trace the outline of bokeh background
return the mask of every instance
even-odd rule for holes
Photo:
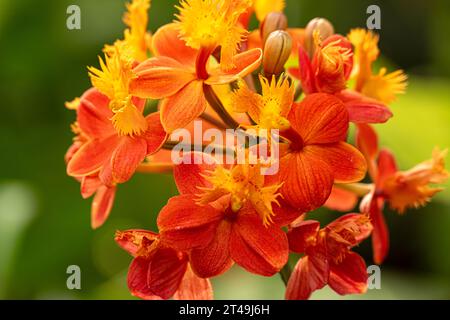
[[[72,139],[69,127],[75,115],[64,108],[64,102],[80,94],[90,86],[85,66],[97,64],[97,57],[104,43],[110,43],[122,36],[123,26],[121,20],[125,0],[46,0],[37,2],[32,0],[0,0],[0,299],[102,299],[131,298],[126,287],[125,275],[131,258],[114,244],[113,236],[116,229],[139,228],[155,229],[155,216],[170,196],[177,194],[170,175],[153,176],[137,175],[128,183],[120,187],[112,215],[104,227],[96,231],[90,230],[90,201],[83,201],[79,194],[79,184],[66,176],[63,156]],[[383,53],[382,62],[393,68],[404,68],[410,77],[409,91],[391,106],[396,116],[386,125],[379,126],[382,144],[396,152],[401,167],[406,169],[429,157],[434,146],[449,147],[450,91],[450,43],[447,38],[450,27],[450,3],[446,1],[397,0],[379,4],[382,10],[381,48]],[[391,229],[392,250],[382,269],[382,289],[369,291],[364,297],[352,296],[345,299],[450,299],[450,188],[436,197],[426,208],[410,211],[403,216],[387,211],[386,216]],[[338,32],[345,34],[353,27],[365,27],[366,8],[377,1],[288,0],[287,13],[291,26],[304,26],[312,17],[323,16],[332,21]],[[217,298],[281,299],[285,292],[280,277],[264,278],[250,275],[235,267],[230,273],[213,280]],[[150,28],[153,32],[161,25],[173,19],[175,0],[154,0],[150,15]],[[77,31],[66,30],[66,9],[71,3],[81,6],[82,29]],[[77,264],[82,269],[82,289],[71,291],[66,288],[66,267]],[[341,299],[328,288],[314,294],[313,298]],[[357,249],[372,264],[368,242]],[[336,214],[323,211],[313,214],[324,221],[334,218]]]

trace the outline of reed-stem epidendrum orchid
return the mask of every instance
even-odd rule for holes
[[[389,250],[389,232],[382,211],[386,202],[389,204],[390,208],[402,214],[409,208],[418,208],[429,202],[432,197],[444,189],[432,185],[445,183],[450,174],[445,170],[445,158],[447,150],[441,151],[437,148],[433,151],[432,158],[419,164],[407,171],[399,171],[394,155],[387,149],[379,150],[377,134],[370,125],[359,125],[357,133],[357,144],[365,156],[369,165],[369,174],[374,182],[369,193],[364,198],[361,203],[361,212],[369,213],[374,228],[372,238],[373,256],[375,263],[380,264],[385,260]]]
[[[90,89],[81,97],[77,110],[77,123],[80,132],[83,136],[84,142],[71,157],[67,165],[67,173],[71,176],[79,178],[97,176],[103,186],[112,188],[129,180],[145,157],[158,151],[168,136],[160,124],[159,113],[154,113],[144,117],[143,112],[145,100],[132,97],[128,92],[128,83],[132,76],[131,68],[132,62],[125,57],[121,56],[121,49],[116,46],[116,53],[111,56],[105,56],[106,64],[101,60],[102,71],[90,67],[92,82],[95,88]],[[97,216],[92,218],[92,226],[95,228],[103,224],[109,213],[111,205],[104,207],[107,212],[98,212]]]
[[[207,104],[204,87],[231,83],[251,73],[259,66],[262,56],[261,48],[238,53],[239,45],[246,35],[246,31],[237,24],[238,14],[249,7],[249,1],[190,0],[182,2],[177,22],[160,28],[153,37],[153,49],[156,56],[147,60],[139,65],[133,70],[137,77],[130,82],[130,91],[138,97],[150,99],[164,99],[161,105],[161,121],[166,131],[170,133],[177,129],[185,127],[205,111]],[[220,64],[214,64],[212,54],[220,47]]]
[[[339,218],[321,230],[319,222],[312,220],[303,221],[300,219],[291,225],[288,235],[290,251],[305,254],[298,262],[288,282],[286,293],[286,299],[293,300],[301,300],[308,299],[312,293],[328,284],[336,293],[343,295],[347,294],[364,293],[367,289],[367,277],[366,264],[361,256],[350,250],[369,236],[372,228],[369,218],[363,214],[348,214]]]
[[[392,117],[392,112],[382,102],[366,96],[356,91],[347,89],[347,82],[351,75],[353,69],[354,61],[352,46],[348,39],[340,35],[333,35],[324,40],[321,39],[320,35],[317,31],[313,33],[315,46],[312,61],[304,48],[299,47],[299,69],[291,68],[289,71],[291,75],[301,81],[303,92],[307,95],[313,93],[322,92],[332,94],[342,100],[347,108],[350,117],[350,121],[358,123],[381,123],[385,122]]]
[[[65,105],[77,113],[77,121],[71,126],[76,138],[66,154],[67,173],[80,182],[83,199],[94,195],[91,212],[92,227],[97,228],[103,224],[111,211],[118,185],[129,180],[135,172],[148,173],[171,172],[180,194],[169,199],[156,218],[159,234],[137,229],[117,232],[115,241],[134,257],[128,271],[128,287],[132,294],[143,299],[213,299],[210,278],[221,275],[235,264],[254,274],[268,276],[279,273],[286,286],[286,299],[306,299],[316,290],[328,285],[339,294],[364,293],[368,287],[365,261],[351,249],[371,235],[375,262],[380,264],[387,255],[389,245],[388,232],[382,212],[385,203],[400,213],[410,208],[423,205],[442,189],[431,185],[444,183],[449,175],[444,166],[445,151],[435,150],[431,159],[407,171],[399,171],[392,154],[385,150],[379,151],[376,133],[368,123],[385,123],[393,114],[386,106],[406,88],[406,77],[402,71],[372,73],[373,65],[379,54],[378,37],[370,31],[352,30],[347,37],[336,34],[330,21],[315,17],[303,28],[291,28],[283,11],[285,0],[180,0],[175,21],[161,27],[152,35],[147,29],[150,0],[132,0],[124,17],[126,28],[122,39],[104,47],[105,58],[100,60],[100,68],[88,67],[92,87],[80,97]],[[344,215],[322,228],[317,221],[308,219],[310,212],[323,206],[338,212],[352,212],[361,197],[360,212]],[[350,121],[357,126],[356,148],[347,142]],[[302,255],[292,272],[289,261],[289,251]],[[259,30],[249,32],[249,21],[254,13],[259,21]],[[158,104],[159,112],[149,111]]]
[[[239,89],[231,94],[231,104],[234,111],[240,113],[247,113],[256,124],[257,128],[269,130],[275,129],[283,131],[291,127],[287,118],[294,100],[295,88],[290,84],[288,78],[280,77],[278,81],[273,76],[270,81],[261,75],[260,78],[262,90],[261,94],[258,94],[248,88],[243,80],[240,84]]]
[[[288,255],[288,244],[286,236],[280,227],[289,224],[300,214],[286,205],[282,205],[277,192],[278,186],[266,185],[260,172],[249,166],[237,165],[229,169],[213,164],[209,165],[183,164],[175,167],[174,178],[181,195],[170,199],[168,203],[161,211],[158,217],[158,225],[162,240],[180,250],[192,250],[190,254],[191,266],[196,274],[205,278],[220,275],[229,269],[234,262],[250,272],[265,276],[270,276],[280,271],[287,261]],[[186,155],[194,160],[190,163],[195,163],[195,157],[204,157],[204,155],[194,153]]]
[[[164,244],[160,239],[159,234],[144,230],[128,230],[126,231],[117,231],[115,238],[117,244],[133,256],[134,258],[129,268],[127,282],[131,293],[137,297],[148,300],[156,300],[173,298],[177,300],[209,300],[213,299],[213,292],[211,284],[209,280],[200,278],[194,274],[189,264],[188,254],[184,252],[178,251]]]
[[[287,118],[290,124],[290,129],[280,134],[289,141],[288,147],[280,147],[280,168],[277,174],[271,178],[283,184],[280,191],[286,201],[292,206],[303,212],[308,212],[322,206],[330,195],[334,183],[349,183],[359,181],[365,177],[367,167],[364,157],[356,148],[345,142],[349,126],[349,118],[347,110],[342,102],[331,94],[320,93],[308,95],[301,103],[294,103],[292,108]]]

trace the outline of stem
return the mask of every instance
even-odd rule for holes
[[[360,197],[363,197],[371,192],[373,188],[373,184],[356,183],[353,183],[349,184],[335,184],[338,188],[346,190],[351,192],[355,194]]]
[[[166,150],[173,150],[176,146],[180,146],[184,150],[189,149],[187,150],[196,151],[201,151],[203,152],[207,147],[211,148],[213,147],[215,151],[219,151],[219,150],[223,153],[228,154],[230,153],[234,155],[235,151],[231,149],[227,149],[225,146],[215,145],[203,145],[187,144],[182,142],[174,141],[167,141],[163,146],[162,148]]]
[[[210,115],[204,113],[199,117],[202,119],[217,127],[217,128],[225,130],[228,129],[225,124],[224,124],[220,121]]]
[[[205,96],[208,102],[214,110],[220,117],[227,126],[231,129],[237,129],[240,125],[228,112],[224,106],[213,90],[211,86],[204,84],[203,88]]]
[[[283,282],[284,282],[285,286],[287,286],[289,280],[292,272],[292,269],[289,263],[289,261],[280,271],[279,273]]]

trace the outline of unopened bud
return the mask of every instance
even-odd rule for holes
[[[329,37],[334,34],[334,28],[332,24],[327,19],[323,18],[315,18],[310,21],[306,27],[305,32],[305,48],[310,57],[314,56],[315,48],[314,32],[316,31],[320,34],[320,39],[323,41]]]
[[[279,12],[270,12],[266,17],[264,21],[261,25],[260,27],[261,37],[263,42],[261,43],[265,44],[266,43],[267,39],[272,32],[280,30],[286,30],[288,26],[288,22],[287,18],[283,13]]]
[[[266,42],[264,50],[263,63],[264,72],[266,77],[270,79],[273,75],[278,76],[284,71],[284,66],[287,61],[288,60],[292,50],[292,40],[290,35],[285,31],[278,30],[270,34]]]

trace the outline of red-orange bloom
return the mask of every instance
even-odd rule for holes
[[[156,56],[147,60],[136,67],[133,71],[137,76],[130,84],[130,90],[133,95],[143,98],[156,99],[163,99],[161,106],[161,121],[166,131],[170,133],[179,128],[185,127],[192,121],[200,116],[205,110],[207,103],[203,90],[203,85],[213,85],[230,83],[253,72],[259,65],[262,57],[262,51],[258,49],[251,50],[235,55],[232,59],[232,68],[225,71],[218,64],[213,66],[210,58],[213,51],[204,49],[197,50],[188,47],[184,41],[179,38],[179,32],[176,24],[169,24],[160,28],[153,37],[153,49]]]
[[[97,174],[96,175],[75,178],[80,182],[81,186],[80,190],[83,198],[86,199],[94,195],[91,207],[91,225],[93,229],[100,227],[107,219],[111,211],[113,205],[116,192],[116,186],[107,186],[102,183]],[[76,152],[80,149],[84,142],[85,137],[80,134],[65,155],[65,160],[67,164]]]
[[[350,121],[358,123],[378,123],[385,122],[392,117],[391,111],[382,103],[373,99],[366,97],[355,91],[346,89],[347,81],[350,77],[353,65],[352,47],[349,41],[344,37],[340,35],[333,35],[320,44],[320,40],[316,39],[317,47],[312,62],[306,52],[301,46],[299,49],[299,69],[289,69],[290,74],[301,81],[303,92],[308,95],[314,93],[321,92],[333,94],[343,101],[349,113]]]
[[[364,178],[367,166],[363,155],[355,148],[345,142],[349,125],[348,113],[343,103],[332,95],[320,93],[308,95],[299,105],[295,103],[288,117],[291,127],[288,131],[281,133],[291,142],[288,150],[280,155],[280,168],[278,174],[272,178],[282,183],[281,192],[284,198],[289,204],[303,212],[307,212],[322,206],[329,197],[334,183],[349,183],[358,181]]]
[[[211,277],[219,275],[228,270],[234,262],[251,272],[265,276],[271,276],[279,271],[286,264],[288,257],[288,244],[286,235],[279,226],[292,222],[298,214],[287,206],[273,206],[274,215],[271,219],[273,223],[264,225],[263,219],[258,211],[258,201],[254,202],[252,198],[240,198],[242,189],[235,189],[236,193],[221,195],[219,199],[211,203],[201,204],[200,194],[202,190],[211,190],[212,194],[218,194],[221,190],[215,188],[209,176],[220,166],[213,164],[209,165],[184,164],[174,167],[174,177],[181,195],[170,199],[168,203],[162,210],[158,218],[158,226],[163,241],[180,250],[191,250],[190,259],[194,272],[201,277]],[[206,157],[200,154],[192,154],[187,157]]]
[[[369,164],[369,172],[374,184],[372,192],[367,195],[363,200],[361,204],[361,211],[369,213],[374,227],[372,238],[373,253],[375,263],[381,264],[387,256],[389,249],[389,232],[382,211],[386,200],[392,209],[402,214],[408,208],[416,208],[424,205],[437,193],[443,189],[436,187],[431,187],[430,184],[440,184],[445,182],[449,178],[449,174],[445,169],[444,159],[446,155],[447,151],[442,152],[437,149],[434,150],[432,159],[421,163],[407,171],[399,171],[393,154],[387,150],[378,151],[378,138],[375,131],[368,125],[358,125],[357,142],[360,149],[364,154]]]
[[[67,167],[68,175],[84,180],[84,185],[88,185],[86,195],[92,194],[93,190],[97,190],[102,194],[109,195],[106,199],[102,197],[102,201],[98,202],[102,208],[111,208],[115,186],[129,180],[145,157],[158,151],[166,139],[167,135],[161,126],[158,113],[149,114],[145,119],[147,128],[144,132],[133,136],[120,134],[116,129],[112,121],[114,114],[109,108],[110,100],[96,89],[90,89],[81,97],[79,106],[77,110],[77,123],[79,130],[83,137],[83,141],[78,143],[76,150],[72,148]],[[93,227],[99,227],[106,218],[108,210],[102,210],[98,217],[93,220]],[[134,106],[142,113],[145,101],[140,99],[133,99]]]
[[[128,286],[130,291],[133,295],[143,299],[151,300],[168,299],[172,297],[179,300],[209,300],[213,299],[213,295],[211,283],[208,279],[201,279],[192,272],[189,262],[187,254],[173,249],[161,242],[158,235],[152,232],[143,230],[129,230],[121,232],[117,232],[115,239],[120,246],[134,257],[128,272]]]
[[[320,230],[320,223],[312,220],[295,222],[288,233],[290,249],[294,252],[306,254],[298,262],[288,282],[286,293],[286,299],[293,300],[299,300],[308,299],[312,293],[328,284],[334,291],[341,295],[363,293],[367,290],[367,274],[365,262],[362,257],[350,250],[370,235],[372,227],[367,216],[362,214],[347,214],[334,221],[324,228]]]

